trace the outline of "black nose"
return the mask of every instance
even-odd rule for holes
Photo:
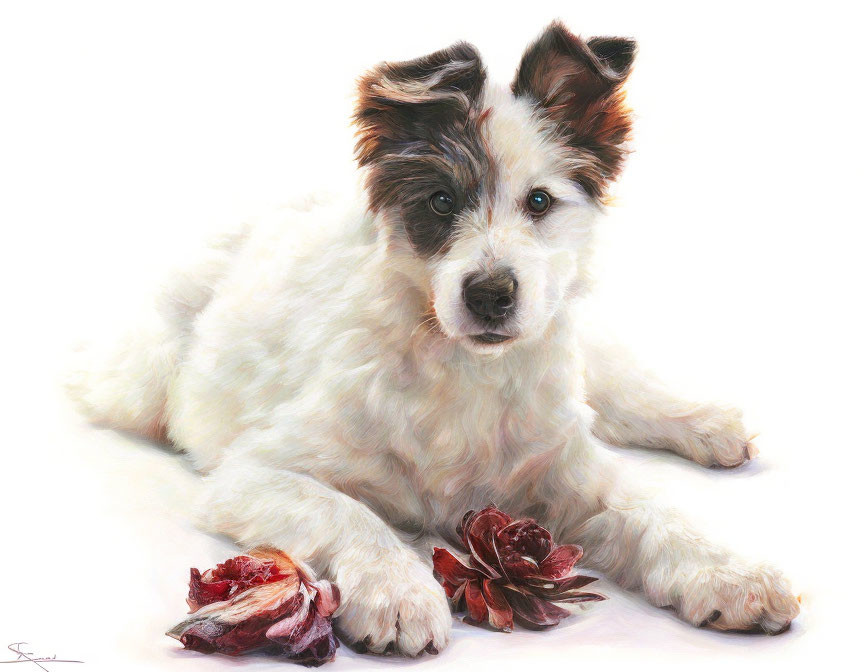
[[[487,321],[502,321],[515,306],[515,295],[518,284],[514,275],[510,269],[497,269],[490,274],[486,273],[477,273],[467,276],[463,283],[463,297],[466,305],[473,315]]]

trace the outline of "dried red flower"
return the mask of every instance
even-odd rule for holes
[[[433,554],[434,569],[458,612],[464,606],[469,614],[462,620],[477,625],[487,622],[495,629],[511,631],[515,620],[525,627],[536,629],[556,625],[571,613],[553,602],[573,603],[606,599],[601,595],[578,590],[598,579],[576,573],[573,568],[582,555],[582,548],[576,545],[555,545],[549,531],[530,519],[515,520],[491,505],[478,512],[468,511],[457,531],[469,556],[467,563],[443,548],[435,548]]]
[[[286,656],[294,661],[308,665],[320,665],[333,659],[338,643],[332,631],[331,616],[340,603],[339,590],[327,581],[312,582],[288,556],[276,549],[258,548],[245,555],[232,558],[203,573],[191,568],[190,588],[187,600],[192,615],[166,633],[182,642],[185,648],[207,653],[218,652],[236,656],[254,650],[264,650]]]

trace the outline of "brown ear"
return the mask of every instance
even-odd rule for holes
[[[479,54],[472,45],[460,42],[448,48],[411,61],[395,63],[382,63],[360,79],[358,86],[358,101],[354,119],[358,129],[356,153],[360,166],[365,165],[414,141],[431,141],[448,127],[462,123],[466,120],[472,105],[480,95],[486,76]]]
[[[621,88],[629,73],[636,51],[636,42],[625,38],[597,37],[586,41],[572,34],[559,22],[553,22],[525,52],[512,85],[513,94],[530,98],[538,104],[544,115],[556,123],[561,130],[566,144],[582,155],[573,176],[592,197],[601,197],[609,182],[620,172],[626,151],[623,146],[631,131],[631,119]]]

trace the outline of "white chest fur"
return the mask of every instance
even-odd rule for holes
[[[508,478],[526,460],[563,442],[574,424],[585,418],[572,405],[584,399],[580,356],[562,317],[542,341],[521,344],[496,358],[469,353],[405,314],[422,312],[422,293],[394,267],[371,238],[338,243],[321,234],[308,241],[287,240],[278,224],[260,227],[218,289],[211,304],[197,321],[169,399],[172,437],[190,453],[203,470],[211,470],[238,441],[272,466],[308,473],[370,504],[398,525],[409,527],[445,519],[479,501],[502,498]]]

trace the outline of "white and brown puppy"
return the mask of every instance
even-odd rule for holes
[[[511,87],[489,83],[477,51],[464,42],[412,62],[383,64],[361,79],[356,119],[367,199],[354,205],[322,204],[279,212],[219,239],[162,294],[151,320],[76,378],[73,389],[94,419],[172,441],[208,476],[207,514],[212,528],[247,544],[276,544],[340,586],[344,600],[336,622],[344,636],[373,650],[412,654],[446,645],[452,618],[443,591],[431,574],[428,553],[418,553],[405,539],[451,534],[465,511],[492,502],[514,515],[532,515],[562,542],[583,544],[587,563],[628,588],[640,589],[654,605],[674,607],[689,623],[724,629],[784,630],[799,610],[784,578],[767,567],[749,565],[699,537],[669,511],[646,502],[620,476],[599,441],[666,448],[706,465],[736,466],[751,456],[738,411],[677,400],[610,353],[585,343],[578,333],[580,296],[585,292],[593,229],[606,188],[620,170],[630,124],[621,89],[634,57],[635,43],[617,38],[580,39],[554,23],[527,49]]]

